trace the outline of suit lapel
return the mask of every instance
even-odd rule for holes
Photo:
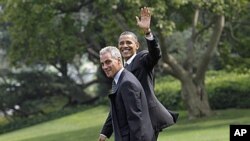
[[[132,72],[138,67],[140,60],[143,55],[144,53],[145,55],[145,51],[141,51],[139,52],[138,52],[132,61],[129,65],[126,66],[128,67],[124,67],[129,71]]]
[[[116,94],[120,86],[120,84],[124,76],[125,72],[126,71],[128,70],[124,69],[121,74],[117,83],[113,91],[110,91],[112,92],[108,95],[112,95]],[[129,65],[128,64],[128,66],[129,66]]]
[[[130,64],[129,64],[125,67],[128,71],[132,72],[135,67],[136,66],[134,66],[136,61],[138,57],[138,54],[137,54]]]
[[[117,83],[117,88],[116,93],[119,88],[120,86],[120,84],[124,76],[126,69],[124,69],[121,74]],[[129,65],[128,64],[128,66],[129,66]]]

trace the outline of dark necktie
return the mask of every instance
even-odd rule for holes
[[[114,80],[112,82],[112,87],[111,92],[114,93],[116,92],[117,88],[117,86]]]
[[[125,69],[128,65],[128,63],[125,63],[124,66]]]

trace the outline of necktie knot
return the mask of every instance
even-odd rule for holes
[[[128,63],[125,63],[124,65],[125,69],[128,65]]]

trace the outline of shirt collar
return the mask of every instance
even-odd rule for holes
[[[128,65],[132,62],[136,55],[136,52],[133,56],[128,59],[125,63],[129,64]]]
[[[114,80],[116,84],[117,84],[121,74],[124,69],[124,68],[120,69],[115,75]]]

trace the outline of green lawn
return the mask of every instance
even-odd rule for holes
[[[0,135],[0,141],[97,141],[101,127],[107,116],[108,108],[103,106],[99,106],[78,113],[54,120],[40,124],[30,127],[18,130],[8,133]],[[237,109],[231,109],[229,110],[216,111],[216,113],[214,116],[197,120],[187,120],[186,112],[180,112],[180,119],[177,124],[161,132],[158,141],[229,141],[229,124],[250,124],[250,110],[248,109],[241,110]],[[113,141],[113,139],[109,139],[109,141]]]

